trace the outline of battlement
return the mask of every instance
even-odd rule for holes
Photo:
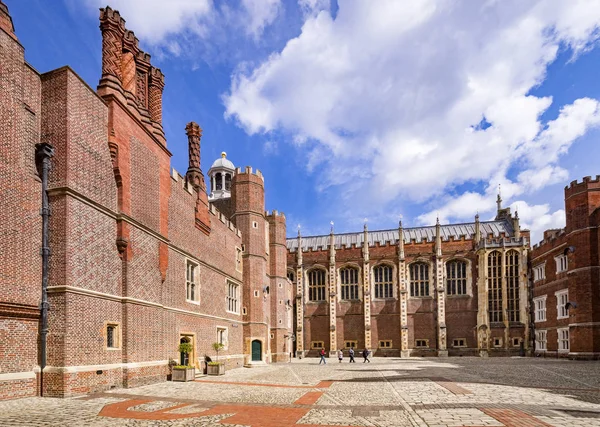
[[[235,171],[235,175],[251,175],[259,177],[264,183],[264,177],[261,171],[258,168],[254,173],[251,166],[246,166],[244,171],[242,173],[242,171],[241,167],[237,167]]]
[[[180,184],[178,185],[190,194],[194,194],[194,189],[190,183],[186,180],[186,178],[173,168],[171,168],[171,179]]]
[[[560,239],[566,235],[566,228],[560,229],[553,229],[545,230],[543,239],[532,247],[534,250],[539,249],[546,245],[550,244],[553,245],[555,241]]]
[[[276,210],[271,211],[273,212],[265,211],[265,216],[268,217],[279,217],[285,220],[285,214]]]
[[[216,208],[214,204],[210,204],[210,206],[209,210],[210,214],[214,216],[220,221],[224,224],[226,224],[228,228],[236,234],[236,236],[241,237],[241,231],[237,228],[234,225],[227,217],[227,216],[222,213]]]
[[[574,180],[567,186],[565,188],[565,199],[570,197],[576,194],[587,191],[591,189],[600,189],[600,175],[596,175],[596,176],[593,180],[591,176],[584,177],[581,182]]]

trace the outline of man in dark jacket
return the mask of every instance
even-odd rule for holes
[[[349,363],[355,363],[354,356],[354,350],[355,349],[351,348],[349,350],[349,355],[350,359]]]
[[[369,351],[366,347],[362,352],[364,360],[363,363],[368,362],[370,363],[370,360],[368,359],[369,353]]]

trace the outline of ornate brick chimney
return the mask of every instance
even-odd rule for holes
[[[206,192],[206,187],[203,174],[200,168],[200,142],[202,134],[202,130],[198,124],[194,122],[190,122],[186,126],[185,130],[188,137],[189,151],[189,166],[186,175],[187,182],[197,191],[198,195],[196,206],[196,227],[208,234],[210,233],[210,220],[208,202],[208,196]]]
[[[7,6],[0,0],[0,29],[3,30],[8,34],[15,40],[17,40],[14,30],[14,25]]]

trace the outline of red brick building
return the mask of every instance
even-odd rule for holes
[[[480,222],[477,215],[474,223],[443,225],[404,229],[401,223],[397,230],[369,231],[365,223],[364,232],[335,235],[313,236],[287,240],[288,254],[288,278],[296,284],[295,309],[296,350],[299,355],[316,355],[321,348],[333,353],[341,348],[372,349],[376,355],[390,356],[511,355],[529,349],[529,311],[527,270],[529,232],[520,229],[518,215],[512,216],[509,208],[502,208],[499,196],[497,216],[494,221]]]
[[[200,164],[201,127],[191,121],[185,129],[189,148],[189,168],[184,176],[169,167],[171,155],[162,128],[162,94],[165,76],[152,65],[150,55],[140,49],[134,33],[128,30],[118,12],[107,7],[99,12],[102,35],[102,77],[95,92],[69,66],[41,74],[27,64],[6,5],[0,2],[0,255],[0,399],[34,395],[68,396],[119,387],[131,387],[167,379],[169,359],[179,359],[178,344],[185,340],[194,346],[190,362],[200,368],[206,354],[214,358],[211,344],[219,340],[226,346],[221,354],[228,367],[287,360],[291,347],[291,285],[285,276],[285,215],[264,212],[264,176],[251,168],[232,170],[227,185],[230,192],[211,204]],[[37,142],[49,143],[54,149],[48,183],[49,217],[48,319],[47,358],[40,391],[40,300],[42,284],[42,218],[42,189],[35,154]]]
[[[533,300],[532,315],[535,325],[535,354],[542,355],[561,356],[575,358],[600,359],[600,261],[599,257],[600,193],[600,175],[593,179],[585,177],[582,182],[573,181],[565,190],[566,228],[556,230],[546,230],[543,241],[533,247],[531,255],[531,262],[533,286]]]

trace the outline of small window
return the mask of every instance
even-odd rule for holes
[[[379,343],[379,348],[391,348],[392,346],[392,341],[390,340],[380,340]]]
[[[324,348],[324,342],[320,341],[315,341],[311,342],[311,348],[315,349],[319,349]]]
[[[512,339],[512,343],[513,347],[520,347],[520,338],[516,337],[513,337]]]
[[[236,270],[240,272],[242,272],[243,265],[242,260],[242,249],[237,247],[236,248]]]
[[[533,268],[534,282],[536,282],[545,279],[545,263],[542,264],[534,267]]]
[[[462,338],[458,338],[460,339],[454,339],[453,342],[453,347],[466,347],[466,339]]]
[[[282,320],[281,319],[277,322],[280,324],[282,324]]]
[[[287,273],[287,277],[293,284],[295,281],[295,275],[293,271],[294,270],[288,270]]]
[[[416,340],[415,341],[415,346],[418,348],[427,348],[429,347],[428,342],[428,340],[418,339]]]
[[[278,286],[280,288],[284,287],[283,286],[282,283],[279,283]]]
[[[541,351],[546,351],[547,349],[547,334],[546,330],[540,330],[536,331],[536,350]]]
[[[567,352],[570,350],[569,329],[570,328],[560,328],[562,329],[557,329],[558,335],[558,351],[561,352]]]
[[[557,301],[557,319],[569,318],[569,310],[566,306],[568,302],[568,290],[563,290],[555,293]]]
[[[502,345],[502,339],[500,338],[495,338],[494,337],[493,342],[494,347],[501,347]]]
[[[254,290],[254,295],[255,297],[259,297],[259,292],[258,290]]]
[[[275,338],[275,334],[273,333],[271,333],[270,336],[271,339],[274,339]]]
[[[239,314],[239,285],[228,281],[227,284],[228,288],[228,292],[226,300],[227,307],[227,311],[232,313]]]
[[[564,272],[568,270],[568,259],[566,255],[560,255],[556,257],[555,256],[556,268],[556,272],[559,273]]]
[[[198,302],[198,296],[197,275],[198,265],[194,263],[187,259],[186,264],[186,300],[189,302]]]
[[[344,344],[345,348],[357,348],[357,341],[351,340],[347,340],[343,342],[345,343]]]
[[[228,342],[228,329],[224,327],[217,327],[217,342],[223,345],[225,350],[226,348],[227,350]]]
[[[252,222],[252,227],[254,228],[258,228],[258,223],[255,221]]]
[[[115,323],[108,323],[106,326],[106,349],[116,349],[120,348],[120,336],[119,325]]]
[[[534,298],[535,318],[535,322],[542,322],[546,321],[546,301],[547,297],[545,295],[541,297]]]
[[[247,308],[245,307],[243,307],[242,312],[243,315],[247,315]]]

